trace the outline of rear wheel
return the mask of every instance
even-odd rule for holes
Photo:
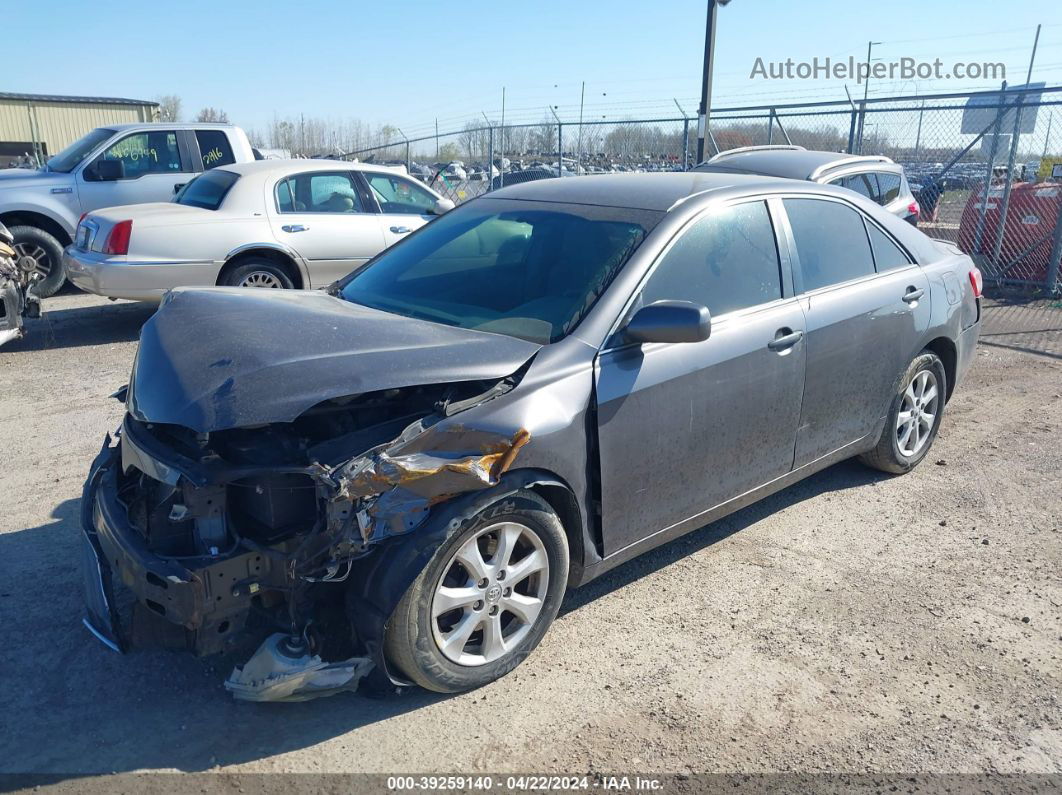
[[[265,259],[250,259],[242,261],[224,274],[220,283],[225,286],[282,289],[293,289],[294,285],[290,277],[282,266]]]
[[[56,293],[62,286],[65,281],[65,270],[62,263],[62,245],[53,235],[37,227],[17,225],[8,228],[14,239],[13,244],[16,254],[16,265],[24,271],[36,273],[41,277],[34,291],[40,298],[48,297]]]
[[[946,387],[946,375],[942,360],[932,351],[924,350],[912,361],[900,383],[900,389],[893,399],[885,426],[875,448],[861,456],[861,460],[869,466],[889,473],[900,474],[910,471],[927,455],[939,429],[945,403]]]
[[[536,647],[560,609],[568,574],[568,549],[563,527],[549,505],[532,491],[522,491],[499,500],[463,521],[461,530],[448,538],[404,595],[388,623],[385,635],[385,648],[389,661],[416,683],[436,692],[458,692],[481,686],[511,672]]]

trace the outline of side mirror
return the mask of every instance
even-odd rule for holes
[[[709,310],[704,306],[685,301],[668,300],[655,302],[639,309],[624,328],[624,337],[629,341],[641,343],[662,342],[676,343],[705,341],[709,338],[711,331],[711,320]]]
[[[433,208],[432,213],[436,215],[441,215],[455,208],[455,204],[452,200],[445,198],[439,198],[436,202]]]
[[[97,181],[117,181],[125,178],[125,173],[124,162],[120,160],[109,160],[101,159],[96,161],[86,169],[85,176]]]

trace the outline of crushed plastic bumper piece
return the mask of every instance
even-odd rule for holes
[[[237,700],[267,702],[304,701],[345,691],[354,691],[363,677],[370,672],[374,664],[370,658],[356,657],[333,663],[324,662],[318,655],[310,655],[302,644],[291,644],[290,637],[278,632],[266,639],[252,657],[242,666],[236,666],[224,684]]]

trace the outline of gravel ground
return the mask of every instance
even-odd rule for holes
[[[80,490],[90,460],[121,417],[121,406],[106,396],[126,381],[139,327],[152,308],[68,293],[50,300],[28,338],[0,349],[0,432],[7,441],[0,473],[0,621],[9,639],[0,648],[0,772],[53,773],[68,779],[97,772],[151,770],[258,772],[681,772],[832,771],[865,772],[1062,772],[1062,625],[1062,360],[995,345],[981,347],[973,370],[949,407],[937,445],[916,473],[895,479],[846,461],[758,504],[642,557],[568,596],[564,611],[537,651],[513,675],[472,693],[447,698],[418,691],[376,701],[353,693],[295,705],[237,705],[221,687],[229,663],[163,653],[121,657],[104,649],[80,627],[80,580],[74,563]]]

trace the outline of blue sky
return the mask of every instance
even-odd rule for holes
[[[181,95],[186,117],[209,105],[225,109],[232,121],[260,130],[275,116],[311,116],[397,124],[410,136],[428,132],[438,117],[441,129],[457,129],[468,119],[499,116],[503,85],[507,89],[507,120],[534,122],[553,104],[564,119],[578,116],[581,82],[586,81],[586,119],[675,116],[674,97],[693,115],[698,97],[704,29],[704,3],[692,0],[604,1],[414,0],[407,2],[200,2],[196,0],[165,4],[110,0],[87,9],[83,2],[52,1],[45,16],[31,4],[14,4],[4,10],[5,52],[0,91],[148,97]],[[767,60],[864,57],[868,39],[878,40],[874,57],[1004,62],[1011,84],[1023,83],[1036,24],[1044,23],[1033,79],[1062,84],[1062,2],[1042,0],[1006,3],[986,0],[861,3],[856,0],[734,0],[719,12],[714,106],[844,98],[843,81],[761,81],[748,77],[757,56]],[[995,80],[872,82],[871,93],[924,93],[986,87]]]

